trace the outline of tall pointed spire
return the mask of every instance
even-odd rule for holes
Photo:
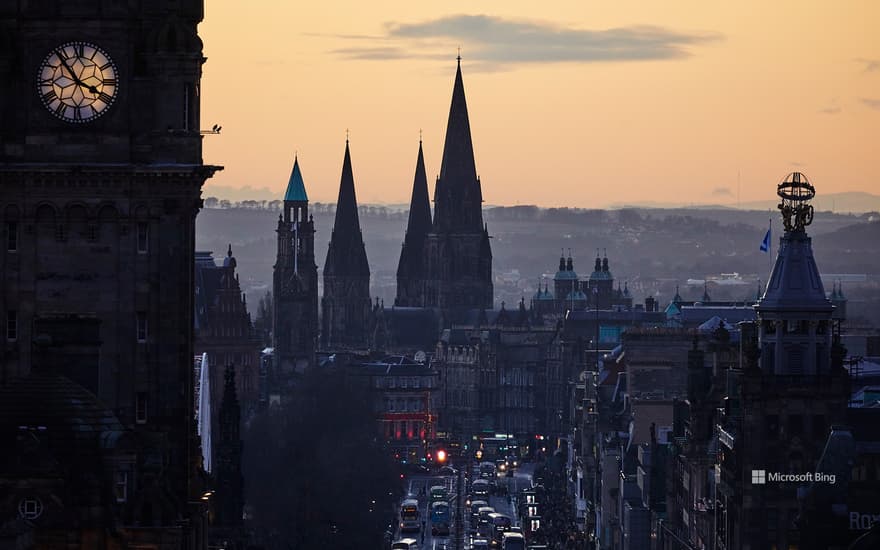
[[[303,179],[298,163],[298,159],[295,155],[295,161],[289,180],[286,192],[284,198],[285,201],[308,201]]]
[[[422,144],[420,139],[407,227],[397,272],[398,278],[422,277],[422,263],[425,238],[430,231],[432,226],[431,214]],[[399,286],[402,281],[398,281]]]
[[[414,178],[408,222],[406,237],[408,241],[411,239],[418,239],[420,242],[430,230],[432,221],[425,165],[424,160],[422,144],[420,139],[416,168]]]
[[[329,273],[347,276],[369,274],[369,269],[360,227],[349,144],[348,138],[346,143],[340,185],[338,196],[333,230],[324,269],[325,274]]]
[[[478,231],[483,229],[481,209],[482,197],[480,183],[477,176],[470,128],[459,55],[447,127],[440,172],[435,191],[436,209],[434,223],[435,229],[443,231],[456,230],[467,230]]]

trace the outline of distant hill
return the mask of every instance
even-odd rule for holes
[[[818,211],[831,211],[841,213],[853,213],[880,212],[880,195],[863,192],[843,192],[841,193],[822,194],[813,201],[814,208]],[[722,205],[683,203],[670,203],[646,201],[633,204],[616,203],[610,207],[614,208],[646,208],[675,209],[684,208],[692,210],[732,209],[739,210],[769,210],[776,211],[778,200],[744,201],[738,207],[735,203]]]
[[[704,289],[685,285],[688,279],[701,280],[710,275],[739,272],[748,285],[709,289],[714,298],[739,300],[755,296],[758,279],[766,282],[773,257],[758,250],[769,223],[767,210],[630,208],[611,210],[518,206],[484,208],[484,215],[492,240],[496,306],[517,304],[521,298],[530,299],[542,277],[551,284],[562,251],[573,255],[575,271],[584,279],[592,272],[596,253],[607,253],[614,278],[622,285],[625,281],[638,302],[650,293],[662,302],[671,298],[678,283],[684,299],[698,299]],[[198,214],[196,240],[198,250],[212,250],[219,259],[230,242],[238,262],[242,286],[252,307],[270,287],[277,246],[275,230],[279,211],[266,204],[261,207],[239,208],[205,208]],[[810,228],[817,262],[822,273],[865,273],[874,287],[862,289],[865,298],[858,298],[858,289],[848,289],[848,297],[858,299],[851,310],[871,311],[880,318],[880,304],[869,305],[867,292],[875,295],[880,271],[880,254],[876,253],[880,235],[880,221],[872,220],[872,216],[819,212]],[[396,286],[396,269],[407,221],[407,210],[364,204],[360,209],[360,219],[371,272],[371,292],[389,305],[393,302]],[[314,203],[311,209],[316,225],[315,252],[319,271],[323,266],[334,216],[334,205]],[[773,220],[773,252],[781,232],[780,216],[775,211],[768,216]]]
[[[236,187],[225,186],[208,183],[203,189],[203,197],[215,197],[221,200],[228,200],[233,202],[237,202],[247,200],[265,201],[275,200],[280,198],[278,191],[273,191],[266,187],[256,188],[245,186],[240,188]]]

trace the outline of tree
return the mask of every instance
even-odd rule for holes
[[[269,409],[252,421],[245,436],[246,448],[260,450],[244,455],[247,500],[253,513],[252,528],[264,537],[259,542],[269,549],[280,548],[292,549],[321,548],[348,549],[381,547],[385,530],[393,518],[393,507],[403,492],[397,467],[380,437],[369,401],[368,389],[347,386],[341,372],[316,370],[306,374],[292,396],[282,407]]]
[[[206,197],[204,200],[204,207],[207,208],[217,208],[219,203],[219,199],[217,197],[209,196],[211,197]]]

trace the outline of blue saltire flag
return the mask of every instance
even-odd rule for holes
[[[771,235],[771,231],[769,228],[762,241],[760,247],[760,251],[764,252],[768,252],[769,251]]]

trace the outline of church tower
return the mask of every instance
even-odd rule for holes
[[[37,547],[183,546],[185,540],[198,541],[202,488],[197,476],[199,456],[193,425],[195,228],[203,183],[221,168],[203,164],[198,90],[205,60],[196,27],[203,18],[203,1],[135,2],[62,1],[18,2],[0,1],[0,227],[4,243],[0,250],[0,313],[6,337],[0,340],[0,449],[14,449],[18,440],[6,426],[43,426],[32,437],[47,454],[30,472],[0,472],[0,479],[15,479],[41,513],[30,542]],[[31,475],[49,463],[59,465],[49,476]],[[11,495],[9,487],[0,482],[0,494]],[[27,400],[13,407],[13,395]],[[12,519],[0,515],[0,523],[8,525]],[[40,407],[25,414],[30,402]]]
[[[431,229],[432,221],[422,144],[420,140],[412,193],[407,228],[397,271],[397,295],[394,306],[403,307],[419,307],[424,306],[425,271],[424,267],[426,238]]]
[[[459,57],[447,127],[440,173],[435,185],[434,199],[435,205],[433,227],[426,240],[425,261],[426,284],[424,306],[445,308],[493,308],[492,255],[488,232],[483,222],[481,184],[476,172],[473,147]]]
[[[314,255],[314,223],[308,209],[308,199],[297,157],[294,163],[284,198],[283,210],[279,217],[277,229],[277,248],[273,279],[274,308],[273,313],[273,339],[276,376],[285,377],[296,371],[301,372],[314,364],[318,329],[318,278]]]
[[[360,227],[348,139],[346,145],[334,225],[323,271],[324,281],[324,293],[322,299],[322,324],[321,341],[323,349],[350,348],[365,348],[368,344],[368,324],[371,308],[369,291],[370,271]]]

